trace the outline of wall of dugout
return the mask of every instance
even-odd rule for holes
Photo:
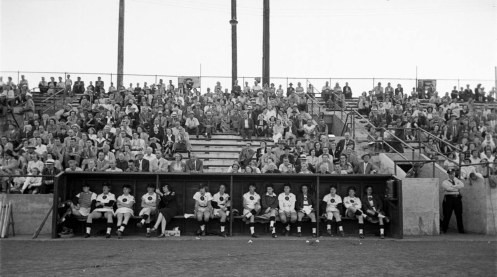
[[[302,185],[308,185],[310,193],[314,195],[316,203],[320,203],[325,195],[329,193],[330,185],[337,186],[337,194],[344,198],[347,194],[347,190],[351,185],[357,189],[356,196],[361,198],[365,195],[367,186],[372,186],[374,191],[383,201],[383,206],[391,220],[386,230],[389,235],[395,238],[403,238],[402,203],[402,182],[391,175],[314,175],[292,174],[263,174],[259,175],[247,174],[217,174],[213,173],[195,174],[163,174],[141,173],[93,173],[76,172],[72,173],[62,173],[56,177],[54,188],[54,214],[57,214],[57,208],[62,201],[70,200],[81,191],[83,183],[89,184],[92,191],[98,194],[102,192],[102,185],[105,181],[111,184],[111,192],[118,196],[122,194],[122,186],[127,183],[132,189],[131,194],[135,196],[136,202],[134,209],[135,215],[139,214],[141,197],[146,191],[146,186],[151,183],[160,188],[166,182],[173,187],[176,194],[178,205],[177,215],[193,214],[195,204],[192,197],[199,189],[199,184],[207,184],[212,195],[217,192],[220,184],[226,184],[226,192],[231,196],[231,208],[243,212],[243,202],[242,197],[249,189],[249,183],[256,183],[256,192],[262,197],[266,190],[266,184],[272,183],[276,194],[282,193],[284,184],[290,183],[292,192],[297,195],[300,191]],[[230,235],[241,228],[234,228],[233,224],[236,218],[230,212],[229,229]],[[52,238],[56,238],[57,217],[53,217],[52,226]],[[321,215],[320,205],[315,205],[316,215]],[[322,223],[318,220],[318,233]],[[187,224],[183,222],[183,229]]]

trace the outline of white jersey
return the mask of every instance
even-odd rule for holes
[[[152,194],[147,193],[143,195],[141,199],[142,203],[142,206],[150,207],[151,208],[155,208],[157,204],[157,201],[158,197],[157,193],[153,192]]]
[[[229,194],[225,193],[221,196],[219,192],[217,192],[213,197],[212,201],[217,203],[220,208],[224,208],[226,207],[229,200]]]
[[[117,198],[117,206],[118,208],[125,207],[124,205],[126,205],[126,207],[131,204],[133,204],[135,203],[135,199],[133,195],[129,194],[127,195],[122,195]]]
[[[287,211],[294,211],[295,209],[296,197],[293,193],[289,193],[288,195],[283,192],[284,193],[280,193],[278,197],[279,206],[280,210]]]
[[[196,192],[192,199],[196,200],[199,204],[199,206],[204,208],[208,206],[208,202],[212,200],[213,199],[211,194],[208,192],[204,192],[206,193],[202,195],[200,192]]]
[[[361,209],[362,208],[362,204],[360,199],[357,197],[352,197],[348,196],[344,198],[344,204],[346,208],[353,207],[357,209]]]
[[[342,203],[342,199],[339,195],[335,194],[334,196],[331,196],[331,193],[324,196],[323,201],[327,204],[326,209],[330,211],[338,211],[338,209],[337,208],[338,204]]]
[[[103,207],[101,206],[96,209],[95,210],[95,211],[100,212],[104,212],[108,211],[113,212],[113,207],[111,206],[105,206],[106,205],[105,204],[109,204],[112,201],[116,201],[115,195],[114,194],[109,192],[110,193],[105,194],[103,193],[97,196],[97,200],[96,198],[97,203],[101,203],[104,204],[104,205]]]
[[[260,201],[260,195],[255,192],[252,194],[249,192],[248,192],[243,195],[244,203],[246,203],[247,208],[250,209],[254,209],[256,204]]]

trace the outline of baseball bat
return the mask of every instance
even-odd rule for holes
[[[53,203],[50,209],[46,215],[44,219],[38,228],[35,232],[32,238],[32,239],[36,239],[40,233],[43,228],[44,225],[50,215],[51,214],[54,207],[54,205]]]

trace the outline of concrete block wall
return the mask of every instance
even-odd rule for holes
[[[438,179],[426,178],[421,179],[419,178],[406,178],[402,180],[403,206],[403,214],[404,228],[403,226],[404,235],[438,235],[440,231],[440,217],[439,198]]]
[[[14,226],[16,235],[32,235],[40,225],[49,210],[52,206],[53,200],[53,195],[49,194],[43,195],[40,194],[36,195],[6,194],[2,194],[0,197],[0,202],[5,203],[12,202],[13,207],[12,207],[14,222]],[[40,234],[41,235],[51,234],[52,215],[50,215],[45,224]]]

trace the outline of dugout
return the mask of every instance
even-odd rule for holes
[[[231,196],[232,208],[242,212],[242,195],[247,192],[250,183],[256,183],[256,192],[262,196],[266,192],[266,183],[272,183],[277,194],[283,191],[284,183],[290,183],[293,193],[297,195],[303,183],[308,185],[310,191],[316,198],[316,203],[320,203],[324,195],[328,194],[330,185],[336,185],[339,196],[346,197],[348,186],[354,186],[357,190],[356,195],[362,198],[368,185],[372,186],[375,192],[383,201],[384,208],[391,219],[390,223],[386,227],[386,235],[397,238],[402,238],[403,234],[402,211],[402,197],[401,181],[390,175],[324,175],[316,174],[312,175],[302,174],[227,174],[211,173],[195,174],[173,173],[106,173],[67,172],[60,175],[56,180],[54,190],[54,215],[60,201],[70,200],[80,191],[83,184],[89,184],[92,191],[100,195],[103,182],[109,182],[112,187],[111,192],[118,196],[122,194],[122,185],[127,184],[131,186],[132,192],[137,202],[134,206],[135,216],[140,210],[140,198],[146,191],[147,184],[152,183],[158,186],[167,183],[173,186],[177,196],[178,208],[178,215],[168,228],[178,226],[184,235],[194,234],[197,225],[193,219],[184,219],[183,214],[192,214],[194,209],[194,201],[192,197],[198,189],[200,184],[207,184],[211,193],[216,193],[220,184],[225,184],[227,193]],[[248,235],[248,226],[237,216],[230,213],[230,220],[229,233]],[[344,228],[352,230],[357,225],[354,219],[344,220]],[[53,217],[52,226],[52,237],[56,239],[56,217]],[[264,226],[258,224],[256,233],[265,233]],[[304,226],[303,230],[304,234],[310,229]],[[318,225],[318,232],[325,230]],[[322,213],[317,206],[318,216]],[[140,231],[129,229],[131,233]],[[350,224],[351,228],[345,227]],[[218,221],[213,221],[214,225]]]

